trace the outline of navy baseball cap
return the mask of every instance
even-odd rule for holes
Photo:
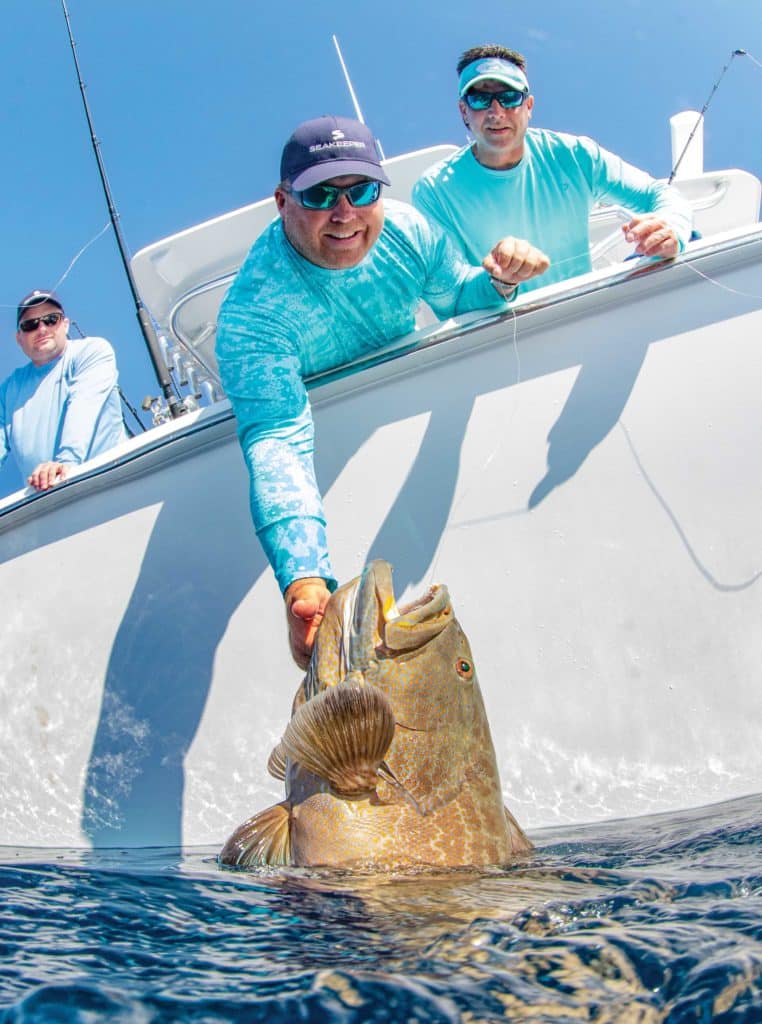
[[[281,181],[287,181],[293,189],[300,191],[335,177],[343,175],[361,175],[389,186],[390,182],[382,168],[374,137],[368,128],[358,120],[334,116],[325,116],[301,123],[287,142],[283,150],[280,169]]]
[[[64,308],[61,302],[53,291],[41,289],[36,289],[31,292],[21,299],[18,305],[17,314],[17,327],[24,313],[33,306],[45,303],[50,303],[56,306],[64,313]]]

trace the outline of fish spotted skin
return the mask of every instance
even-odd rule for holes
[[[388,562],[371,562],[361,577],[334,592],[317,635],[310,667],[295,697],[291,722],[269,762],[272,773],[285,779],[287,800],[253,816],[230,836],[219,858],[223,864],[246,866],[262,864],[321,865],[391,869],[414,865],[441,867],[501,864],[533,847],[511,814],[505,809],[493,745],[470,645],[454,615],[446,586],[437,586],[407,608],[397,609]]]

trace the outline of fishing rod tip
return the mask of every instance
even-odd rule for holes
[[[742,49],[735,49],[733,52],[733,56],[740,56],[747,55],[746,51]]]

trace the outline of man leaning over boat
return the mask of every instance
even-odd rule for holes
[[[298,664],[305,668],[329,594],[336,586],[328,552],[324,511],[314,472],[312,416],[303,378],[366,355],[414,329],[416,308],[423,299],[441,319],[480,308],[500,307],[515,294],[516,284],[545,272],[548,257],[531,245],[518,254],[495,244],[479,268],[467,265],[442,230],[406,204],[381,198],[382,185],[388,185],[372,133],[361,122],[341,117],[323,117],[300,124],[284,147],[275,199],[280,217],[257,239],[223,301],[218,320],[216,351],[222,382],[238,420],[238,434],[250,475],[250,502],[255,527],[285,599],[291,651]]]
[[[625,239],[634,245],[634,254],[670,259],[682,251],[691,235],[692,220],[689,206],[674,189],[602,148],[590,138],[529,127],[534,105],[526,74],[526,64],[522,55],[497,44],[467,49],[458,62],[460,114],[473,141],[424,172],[412,190],[413,203],[429,219],[441,225],[469,263],[478,264],[495,236],[505,238],[506,252],[511,244],[520,252],[531,243],[549,255],[550,269],[541,277],[522,282],[521,292],[591,271],[587,216],[595,203],[620,205],[634,215],[623,227]]]
[[[117,383],[118,375],[113,349],[106,339],[97,337],[68,339],[69,321],[59,298],[51,291],[38,289],[25,296],[18,305],[16,340],[29,362],[16,370],[0,384],[0,466],[11,452],[23,477],[34,490],[45,491],[66,479],[70,468],[108,450],[126,438]]]

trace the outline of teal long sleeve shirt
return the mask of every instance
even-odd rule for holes
[[[222,383],[237,418],[239,439],[249,471],[251,512],[256,530],[282,591],[296,578],[321,577],[333,588],[336,584],[329,558],[325,518],[314,470],[314,428],[304,378],[362,357],[414,329],[416,309],[423,298],[440,318],[482,308],[506,306],[483,271],[464,262],[444,233],[406,204],[386,199],[384,226],[376,244],[357,266],[343,271],[318,267],[301,256],[286,239],[280,219],[273,222],[255,242],[223,301],[218,318],[216,352]]]
[[[428,169],[414,185],[412,201],[428,219],[442,226],[469,262],[478,266],[498,240],[507,236],[525,239],[548,255],[552,264],[546,272],[520,286],[521,293],[591,271],[587,217],[595,204],[620,205],[633,213],[656,213],[673,228],[683,248],[691,235],[692,219],[689,206],[675,190],[599,146],[593,139],[539,129],[529,129],[525,137],[525,151],[522,160],[513,168],[498,171],[478,163],[469,145]]]

